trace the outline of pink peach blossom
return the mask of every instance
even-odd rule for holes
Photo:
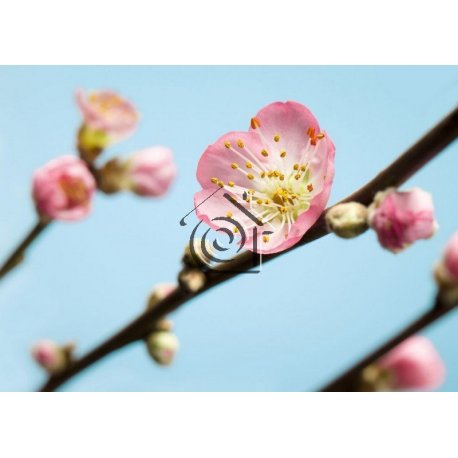
[[[52,373],[56,372],[63,368],[63,366],[65,363],[65,354],[61,347],[49,340],[42,340],[34,345],[32,349],[32,355],[36,362],[42,367],[48,371]]]
[[[197,178],[203,190],[195,194],[195,203],[198,217],[213,228],[217,229],[227,224],[213,218],[229,217],[238,222],[247,238],[244,245],[248,250],[265,253],[273,253],[285,250],[297,243],[323,212],[329,197],[334,175],[334,164],[335,148],[329,137],[322,132],[313,114],[304,106],[295,102],[277,102],[264,107],[251,121],[249,132],[233,132],[226,134],[205,150],[198,164]],[[227,194],[252,215],[262,221],[262,227],[227,199],[223,194]],[[258,228],[255,241],[252,228],[257,224]],[[220,187],[224,189],[209,198]]]
[[[369,208],[369,214],[368,221],[370,226],[376,231],[380,244],[387,249],[395,253],[404,249],[419,239],[426,239],[432,237],[437,229],[437,223],[435,219],[433,202],[431,194],[419,188],[412,188],[411,190],[405,191],[398,191],[394,189],[389,189],[376,195],[373,203]]]
[[[431,342],[427,338],[420,336],[414,336],[407,339],[388,353],[378,361],[377,365],[390,373],[392,381],[392,388],[396,390],[433,390],[438,388],[443,383],[445,376],[445,366],[439,354]]]
[[[444,256],[444,265],[447,271],[450,276],[454,281],[458,281],[458,232],[455,233],[446,246]]]
[[[167,192],[175,178],[177,173],[177,169],[173,159],[173,154],[171,150],[165,147],[159,146],[144,149],[133,154],[128,162],[128,174],[131,190],[137,194],[143,196],[161,196]]]
[[[74,221],[84,218],[90,213],[91,207],[91,200],[96,188],[96,184],[94,178],[84,162],[80,159],[69,155],[56,158],[34,172],[33,178],[32,193],[38,211],[42,216],[57,220]]]
[[[121,140],[131,135],[134,131],[138,123],[139,116],[133,104],[123,98],[114,91],[97,91],[87,94],[81,90],[76,91],[76,100],[77,104],[80,109],[84,119],[84,123],[92,129],[92,130],[102,132],[108,135],[114,140]]]

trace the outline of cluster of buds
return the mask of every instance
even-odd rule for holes
[[[434,275],[440,291],[441,298],[444,304],[450,306],[456,306],[458,303],[458,231],[452,237],[446,246],[441,260],[436,265],[434,271]]]
[[[414,336],[407,339],[392,350],[375,363],[365,368],[361,374],[360,387],[360,391],[424,391],[438,389],[442,384],[445,377],[445,366],[439,354],[432,343],[427,338],[420,336]]]
[[[185,247],[182,259],[182,263],[183,267],[178,277],[178,280],[181,286],[187,291],[192,293],[196,293],[204,287],[206,282],[206,276],[205,272],[206,268],[210,263],[210,258],[212,251],[212,246],[206,239],[195,238]]]
[[[80,157],[64,156],[54,159],[36,171],[33,177],[32,193],[36,208],[41,219],[45,221],[54,220],[74,221],[82,219],[90,213],[93,195],[96,189],[109,193],[127,190],[140,196],[157,197],[167,192],[176,176],[176,168],[171,150],[164,147],[153,147],[144,149],[132,154],[126,159],[113,159],[98,169],[93,163],[107,147],[127,138],[135,131],[140,117],[132,103],[112,91],[101,91],[88,94],[78,90],[76,100],[83,117],[82,125],[78,132],[78,149]]]
[[[326,215],[326,220],[329,231],[333,232],[337,235],[344,238],[350,238],[358,236],[370,227],[376,232],[380,244],[386,249],[394,253],[398,253],[408,247],[416,241],[422,239],[428,239],[434,235],[438,226],[435,218],[433,201],[431,194],[419,188],[415,188],[405,191],[399,191],[394,188],[390,188],[382,192],[377,193],[371,205],[367,208],[356,202],[339,204],[331,208]]]
[[[71,343],[61,346],[50,340],[42,340],[35,344],[32,349],[32,356],[37,363],[50,375],[57,375],[66,369],[72,361],[73,353],[75,345]]]
[[[145,339],[147,350],[151,357],[160,365],[166,366],[172,364],[179,349],[179,341],[175,334],[172,333],[173,324],[170,320],[162,319],[155,323],[152,331]],[[159,284],[154,288],[149,297],[146,309],[151,310],[162,300],[174,291],[176,286],[172,284]]]

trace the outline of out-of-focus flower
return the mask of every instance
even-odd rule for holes
[[[90,213],[91,207],[91,201],[96,188],[96,184],[93,176],[86,165],[81,159],[69,155],[56,158],[34,172],[33,176],[32,193],[34,201],[38,211],[42,217],[66,221],[75,221],[84,218]]]
[[[176,286],[175,284],[167,283],[161,283],[163,284],[158,284],[154,287],[149,296],[148,301],[147,308],[150,309],[154,308],[158,303],[170,294],[175,290]]]
[[[443,261],[448,273],[452,279],[458,282],[458,232],[453,235],[453,236],[447,245],[445,249],[444,257]]]
[[[434,390],[441,386],[445,377],[445,366],[440,356],[434,346],[427,338],[420,336],[414,336],[407,339],[388,353],[372,366],[362,373],[366,383],[370,382],[372,385],[371,389],[377,391],[410,390]]]
[[[90,130],[85,134],[92,134],[96,137],[92,140],[102,148],[113,142],[121,140],[132,134],[137,126],[139,118],[139,115],[133,104],[128,101],[115,92],[106,90],[102,91],[95,91],[87,94],[82,90],[76,91],[76,102],[81,111],[84,121],[84,126]]]
[[[161,331],[159,332],[154,332],[149,335],[146,340],[147,349],[152,358],[160,365],[170,365],[173,361],[179,348],[179,342],[177,337],[173,333]]]
[[[431,194],[417,187],[407,191],[398,191],[391,187],[385,191],[377,193],[373,202],[369,208],[369,214],[368,221],[370,226],[376,231],[380,244],[385,248],[395,253],[403,250],[419,239],[427,239],[433,236],[438,227],[435,218],[433,201]]]
[[[349,202],[333,206],[326,214],[326,222],[329,229],[338,236],[344,238],[353,238],[363,233],[368,229],[367,218],[368,212],[365,206],[356,202]]]
[[[443,304],[447,306],[455,306],[458,302],[458,231],[452,237],[446,246],[444,252],[442,259],[435,265],[434,274],[435,278],[440,290],[440,296]]]
[[[323,212],[329,197],[334,175],[334,162],[335,148],[328,136],[322,132],[316,119],[306,107],[296,102],[277,102],[264,107],[251,121],[249,132],[233,132],[226,134],[205,150],[198,164],[197,177],[203,189],[194,196],[198,216],[215,230],[226,224],[214,219],[231,215],[243,228],[247,238],[244,247],[252,251],[271,253],[283,251],[297,243]],[[264,230],[271,232],[267,236],[262,229],[257,231],[255,247],[252,229],[256,224],[247,212],[262,221]],[[228,194],[247,211],[242,211],[223,195]],[[210,197],[219,188],[225,189]]]
[[[32,349],[32,355],[36,362],[50,374],[56,374],[65,369],[69,361],[70,347],[62,347],[49,340],[42,340],[34,345]]]
[[[163,195],[167,192],[175,178],[177,173],[177,169],[173,159],[173,154],[171,150],[165,147],[159,146],[144,149],[133,154],[127,162],[127,177],[130,189],[138,195],[155,197]]]

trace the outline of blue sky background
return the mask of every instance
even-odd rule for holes
[[[30,179],[34,169],[51,159],[74,150],[74,136],[80,120],[72,95],[77,86],[88,89],[114,88],[134,101],[143,116],[137,135],[107,151],[106,157],[161,143],[174,149],[180,174],[172,191],[164,199],[148,200],[129,195],[97,196],[92,217],[80,223],[55,223],[32,248],[25,263],[0,284],[0,390],[35,390],[45,379],[29,356],[29,347],[43,336],[62,342],[73,339],[83,353],[118,329],[142,310],[149,290],[155,283],[174,281],[190,227],[180,228],[178,221],[192,206],[192,194],[199,189],[195,176],[197,162],[204,149],[226,131],[246,129],[250,119],[261,107],[273,101],[295,100],[308,106],[336,144],[336,176],[330,202],[336,202],[368,180],[456,105],[458,90],[458,67],[0,67],[0,170],[1,194],[0,255],[3,259],[34,222],[35,217],[30,195]],[[446,240],[458,227],[456,199],[457,142],[405,185],[420,186],[433,193],[441,229],[432,241],[420,242],[399,256],[380,249],[371,231],[350,242],[330,236],[269,263],[260,275],[243,275],[190,303],[173,316],[182,347],[175,364],[169,368],[157,367],[149,358],[142,344],[136,343],[108,357],[64,386],[65,391],[289,391],[317,389],[429,307],[435,291],[430,271]],[[443,390],[458,391],[458,314],[454,313],[426,331],[442,355],[449,371]]]

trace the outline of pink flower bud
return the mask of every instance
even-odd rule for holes
[[[47,371],[52,374],[57,373],[64,369],[67,363],[67,358],[65,350],[50,340],[43,340],[35,344],[32,350],[32,355],[36,362]]]
[[[42,216],[53,219],[68,221],[75,221],[84,218],[90,213],[92,197],[96,188],[96,184],[94,178],[84,162],[80,159],[73,156],[62,156],[51,161],[34,172],[33,179],[32,192],[34,201],[38,211]]]
[[[453,280],[458,282],[458,232],[453,235],[453,236],[446,246],[444,254],[444,260],[443,258],[444,265],[448,273]]]
[[[130,187],[132,191],[141,196],[159,196],[165,194],[170,187],[176,176],[177,172],[176,166],[173,160],[172,151],[168,148],[157,146],[145,149],[137,152],[132,155],[129,161],[129,169]]]
[[[445,366],[440,356],[434,346],[427,338],[420,336],[414,336],[407,339],[388,353],[377,362],[377,366],[385,370],[390,374],[391,384],[391,388],[397,390],[431,390],[436,389],[443,383],[445,376]]]
[[[103,138],[104,143],[97,146],[105,146],[109,143],[123,139],[131,135],[134,131],[138,123],[139,115],[134,106],[128,101],[124,99],[115,92],[111,91],[96,91],[87,95],[83,90],[76,91],[76,100],[77,104],[80,109],[84,119],[84,124],[92,131],[104,134],[108,137]],[[103,141],[99,137],[98,142]]]
[[[158,303],[170,294],[178,287],[174,284],[168,283],[164,283],[162,284],[158,284],[154,287],[149,296],[147,305],[147,309],[151,309],[155,307]]]
[[[169,332],[160,331],[150,334],[146,340],[147,348],[149,353],[158,364],[163,365],[170,365],[173,361],[179,348],[179,343],[178,339],[174,334]]]
[[[437,224],[434,214],[434,207],[431,194],[418,188],[402,192],[391,188],[383,192],[378,193],[369,209],[369,225],[376,231],[380,244],[387,249],[396,253],[406,248],[418,239],[426,239],[432,237],[437,229]]]

